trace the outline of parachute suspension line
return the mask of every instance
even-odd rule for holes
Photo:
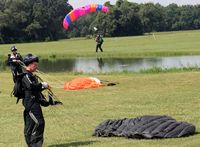
[[[56,124],[60,127],[58,128],[63,128],[63,126],[66,126],[66,116],[65,118],[61,115],[66,114],[68,116],[65,110],[66,109],[66,105],[65,107],[64,104],[63,105],[59,105],[59,107],[55,106],[51,108],[53,109],[49,109],[50,111],[54,116],[53,123],[55,122],[55,124]],[[74,111],[74,114],[76,115],[70,115],[67,119],[75,120],[76,116],[77,113],[78,115],[78,112]],[[61,131],[59,135],[61,139],[64,139],[66,135],[66,132],[64,132],[64,129],[62,133]],[[56,138],[55,138],[57,143],[60,143],[60,139],[58,137]],[[86,123],[87,123],[85,119],[81,120]],[[53,96],[55,97],[53,98],[58,99],[56,95]],[[48,89],[48,91],[52,92],[51,89]],[[43,80],[39,77],[42,82]],[[44,73],[43,73],[43,74],[47,75]],[[58,115],[61,114],[60,116]]]
[[[36,72],[48,78],[47,82],[48,81],[52,81],[53,78],[56,82],[57,83],[52,82],[51,86],[53,88],[62,89],[63,87],[64,82],[63,84],[63,82],[55,78],[54,78],[51,76],[41,71],[37,70],[36,71]],[[19,63],[21,67],[25,70],[26,69],[26,65],[22,62],[20,61]],[[58,85],[56,86],[52,86],[53,85]]]
[[[51,87],[49,87],[49,88],[45,90],[47,91],[50,97],[50,94],[52,98],[58,100],[59,100],[56,95],[55,95],[51,89]],[[39,82],[43,82],[43,79],[37,75],[35,76],[41,81]]]
[[[63,82],[60,80],[54,77],[39,70],[36,70],[36,72],[43,76],[45,78],[46,76],[46,80],[50,82],[52,87],[52,88],[61,89],[63,88],[64,82]],[[55,85],[57,86],[54,86]]]
[[[68,116],[65,110],[66,109],[66,105],[65,107],[63,103],[63,105],[59,105],[59,107],[55,106],[56,107],[52,107],[52,109],[49,109],[52,114],[54,115],[54,119],[52,121],[60,127],[58,128],[63,128],[63,126],[66,126],[66,117],[64,118],[62,115],[65,114],[66,114],[67,117]],[[78,114],[78,112],[74,111],[74,114],[76,115],[70,115],[67,119],[75,120],[75,119]],[[61,139],[64,139],[66,135],[66,132],[64,132],[64,129],[62,133],[61,131],[59,135]],[[60,143],[59,138],[55,138],[56,140],[56,142]],[[81,120],[86,123],[87,123],[85,119]],[[51,89],[48,89],[48,91],[51,91]],[[57,100],[58,98],[54,95]],[[39,77],[41,81],[43,80]],[[60,117],[59,114],[61,114],[61,115]]]
[[[55,97],[55,95],[52,91],[50,86],[48,89],[46,89],[48,92],[49,93],[52,95],[52,98],[59,100],[57,97],[56,95]],[[26,65],[22,62],[21,61],[19,62],[21,66],[25,69],[26,69]],[[43,82],[42,78],[37,75],[35,76],[42,82]]]

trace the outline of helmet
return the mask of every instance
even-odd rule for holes
[[[12,53],[14,51],[17,51],[17,48],[14,46],[12,46],[11,49]]]
[[[30,53],[25,56],[23,61],[26,66],[34,62],[39,62],[39,58],[38,57],[33,55]]]

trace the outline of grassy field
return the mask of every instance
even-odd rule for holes
[[[76,91],[65,91],[62,89],[53,89],[55,93],[64,104],[63,106],[43,108],[43,110],[46,122],[44,147],[69,147],[73,146],[108,147],[124,146],[129,147],[135,146],[140,147],[199,147],[200,129],[200,87],[200,72],[196,71],[196,72],[151,73],[135,74],[127,74],[123,73],[115,74],[81,75],[77,75],[62,73],[52,74],[42,77],[47,79],[53,85],[57,85],[59,81],[69,81],[78,76],[94,76],[102,80],[106,80],[114,82],[119,82],[119,84],[115,86],[107,86],[94,89],[88,89]],[[144,115],[168,115],[180,121],[186,121],[195,125],[197,130],[197,134],[193,136],[176,139],[165,139],[143,140],[120,138],[102,138],[92,137],[92,134],[96,126],[101,122],[108,119],[132,118]],[[22,116],[23,108],[21,104],[16,105],[15,97],[10,97],[10,93],[12,89],[11,73],[6,72],[2,72],[0,78],[1,90],[0,97],[1,104],[0,111],[0,131],[0,147],[21,147],[25,146],[23,135],[23,118]]]
[[[200,30],[193,31],[168,32],[158,33],[154,33],[155,38],[151,35],[140,36],[128,37],[104,38],[105,41],[103,45],[104,53],[100,55],[106,58],[107,57],[133,57],[156,56],[166,56],[189,55],[200,55]],[[88,39],[81,38],[77,39],[71,39],[49,42],[30,43],[14,44],[18,47],[20,54],[24,55],[31,52],[32,53],[43,57],[44,58],[63,58],[86,57],[96,57],[95,48],[95,43],[94,39]],[[0,57],[6,58],[12,44],[5,44],[0,46]]]
[[[65,105],[61,106],[43,108],[43,110],[46,122],[44,147],[74,147],[79,146],[102,147],[162,147],[199,147],[200,129],[200,70],[197,68],[162,70],[158,68],[149,69],[140,73],[120,73],[98,74],[96,73],[87,75],[78,73],[48,73],[49,75],[43,75],[44,80],[50,83],[54,88],[53,90],[57,96]],[[83,39],[85,38],[63,40],[50,42],[15,44],[18,48],[20,53],[24,55],[30,52],[44,58],[52,59],[57,58],[93,57],[100,56],[104,58],[117,57],[125,58],[138,57],[167,56],[190,55],[200,55],[200,30],[188,31],[161,33],[155,33],[155,38],[151,35],[130,37],[108,38],[104,38],[105,44],[103,45],[104,53],[95,54],[95,41],[92,39]],[[107,119],[111,119],[134,118],[143,115],[168,115],[180,121],[186,121],[195,125],[197,134],[193,136],[176,139],[165,139],[143,140],[120,138],[103,138],[91,137],[96,126],[101,122]],[[20,103],[16,105],[16,99],[10,96],[13,86],[11,74],[8,70],[0,72],[0,131],[0,147],[25,147],[23,132],[23,107]],[[61,88],[65,81],[69,81],[77,77],[87,77],[90,76],[96,77],[102,80],[113,82],[118,82],[119,84],[115,86],[106,86],[94,89],[88,89],[76,91],[65,91]],[[0,46],[0,58],[2,63],[6,58],[12,44],[4,44]]]

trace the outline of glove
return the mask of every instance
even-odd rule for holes
[[[47,89],[49,86],[47,82],[41,82],[43,88]]]

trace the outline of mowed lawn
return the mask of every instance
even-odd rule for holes
[[[171,73],[151,73],[140,74],[122,73],[87,75],[76,75],[64,73],[52,73],[48,75],[48,79],[52,86],[60,84],[78,77],[94,76],[100,79],[120,83],[115,86],[106,86],[94,89],[87,89],[75,91],[64,91],[63,89],[55,88],[53,90],[57,96],[65,105],[61,106],[43,108],[44,115],[46,122],[44,147],[72,147],[79,146],[102,147],[170,147],[199,147],[200,143],[200,76],[200,72],[175,72]],[[144,140],[121,138],[122,137],[102,138],[92,137],[92,134],[96,126],[101,122],[107,119],[112,119],[133,118],[145,115],[168,115],[180,121],[185,121],[195,125],[197,134],[192,136],[183,138]],[[21,104],[15,104],[16,101],[14,97],[9,97],[12,90],[12,83],[11,74],[8,72],[0,72],[0,105],[1,103],[0,112],[0,147],[21,147],[26,146],[24,141],[23,132],[23,108]],[[46,80],[48,80],[46,76],[42,77]]]
[[[75,39],[68,39],[56,41],[48,42],[26,43],[15,44],[19,50],[19,52],[23,55],[28,53],[32,53],[40,56],[44,58],[63,58],[86,57],[91,57],[95,58],[96,56],[109,57],[133,57],[156,56],[166,56],[189,55],[200,55],[200,30],[193,31],[188,31],[168,32],[156,33],[142,36],[124,37],[120,37],[104,38],[104,42],[103,46],[104,52],[102,55],[101,53],[95,54],[95,42],[94,38],[92,39],[79,38]],[[10,47],[14,44],[4,44],[0,46],[0,57],[6,58],[8,53],[10,52]]]
[[[130,147],[134,146],[139,147],[199,147],[200,143],[200,87],[200,71],[176,72],[158,73],[121,73],[99,74],[95,73],[91,75],[66,73],[51,73],[42,77],[54,87],[53,90],[57,96],[65,105],[61,106],[43,108],[44,115],[46,122],[44,147],[71,147],[76,146],[109,147]],[[22,55],[29,53],[33,53],[43,58],[47,58],[51,59],[58,58],[93,57],[100,56],[107,58],[121,57],[123,58],[161,56],[194,55],[200,55],[200,30],[194,31],[166,32],[141,36],[109,38],[104,38],[103,53],[95,54],[95,43],[94,39],[87,39],[83,38],[62,40],[49,42],[27,43],[23,43],[15,44]],[[193,136],[183,138],[167,139],[142,140],[121,138],[117,137],[107,138],[103,138],[91,137],[96,126],[101,122],[107,119],[133,118],[144,115],[168,115],[180,121],[186,121],[195,125],[197,133]],[[23,108],[21,103],[15,105],[16,99],[10,96],[13,85],[10,71],[0,71],[0,132],[0,147],[26,147],[24,140],[23,133]],[[94,89],[87,89],[76,91],[65,91],[61,88],[65,81],[69,81],[77,77],[87,77],[90,76],[96,77],[102,80],[113,82],[118,82],[119,84],[115,86],[106,86]],[[14,44],[4,44],[0,46],[0,58],[3,63],[7,56],[10,51],[10,47]]]

